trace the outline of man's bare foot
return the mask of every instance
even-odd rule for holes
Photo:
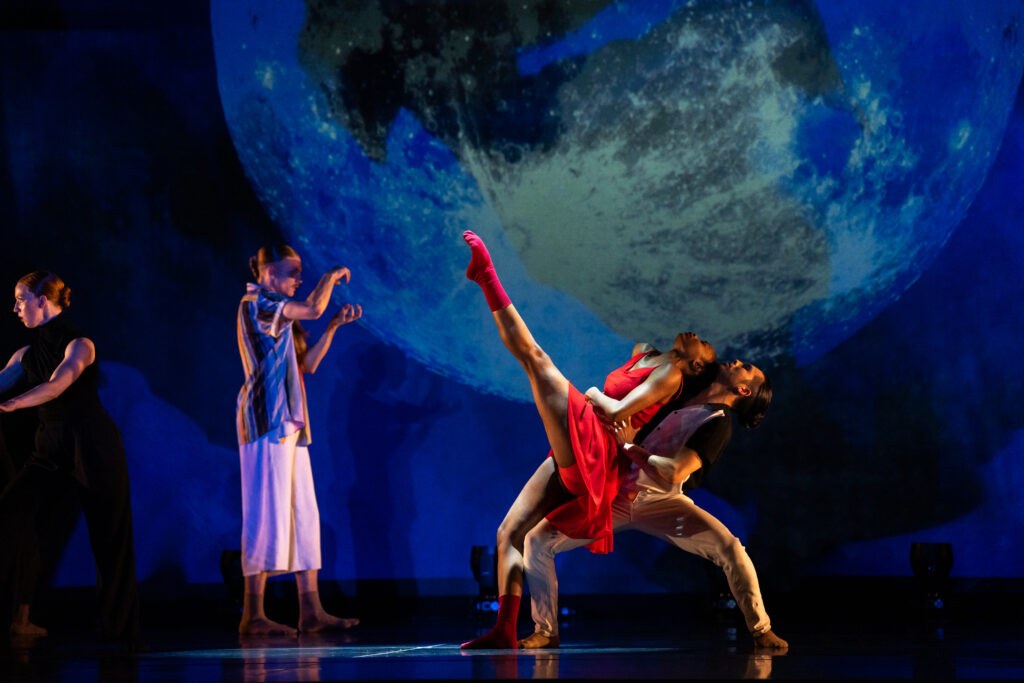
[[[238,630],[239,634],[245,636],[297,636],[297,630],[289,626],[272,621],[264,617],[264,618],[243,619],[239,625]]]
[[[48,631],[44,628],[27,621],[22,623],[15,622],[10,625],[9,634],[14,637],[42,637],[48,635]]]
[[[776,635],[770,630],[762,634],[753,636],[754,644],[756,648],[771,649],[788,649],[788,643]]]
[[[359,619],[355,618],[339,618],[322,611],[318,613],[301,619],[298,626],[301,633],[310,633],[326,631],[347,629],[355,626],[359,624]]]
[[[535,631],[533,634],[519,641],[519,647],[523,649],[554,649],[560,647],[559,637],[556,635],[547,636]]]

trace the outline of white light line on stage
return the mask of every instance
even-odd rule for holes
[[[424,649],[428,649],[440,647],[444,647],[442,643],[433,645],[413,647],[389,651],[385,652],[381,652],[358,655],[352,658],[363,658],[381,656],[385,656],[398,653]]]

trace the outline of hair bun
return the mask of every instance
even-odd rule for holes
[[[38,270],[30,273],[19,279],[18,283],[24,285],[36,296],[44,296],[49,301],[63,309],[70,305],[71,288],[66,285],[62,279],[53,272],[42,270]]]

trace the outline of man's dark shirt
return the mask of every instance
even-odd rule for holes
[[[710,419],[699,427],[690,437],[684,445],[696,452],[701,461],[701,467],[690,475],[683,485],[683,491],[692,490],[700,486],[704,478],[714,465],[731,439],[732,427],[731,408],[724,404],[714,403],[701,406],[713,412],[719,410],[723,411],[724,415]],[[641,429],[635,437],[634,442],[641,445],[648,436],[659,427],[660,423],[670,414],[687,406],[680,399],[662,407],[650,422]]]

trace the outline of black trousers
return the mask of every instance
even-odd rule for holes
[[[136,580],[130,494],[127,464],[120,434],[112,420],[102,411],[85,419],[42,422],[37,429],[33,455],[0,494],[0,529],[6,546],[12,549],[15,604],[31,604],[39,571],[39,548],[46,545],[46,536],[53,528],[53,511],[73,496],[77,497],[85,517],[96,568],[100,623],[104,638],[128,642],[137,640],[140,628],[138,588]]]

